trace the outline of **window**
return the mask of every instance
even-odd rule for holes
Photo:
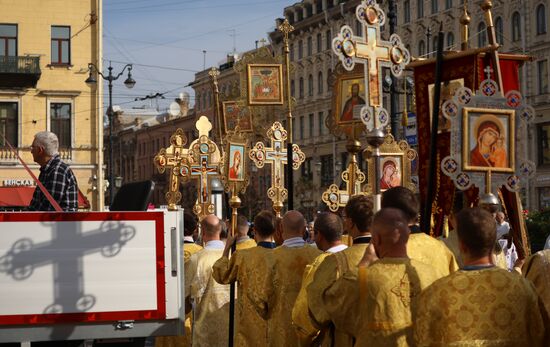
[[[329,31],[326,31],[326,38],[325,36],[326,44],[326,48],[327,50],[331,50],[332,38],[331,30],[327,30]]]
[[[422,57],[423,56],[426,54],[426,49],[425,44],[423,40],[420,40],[418,47],[418,55]]]
[[[537,35],[545,34],[546,32],[546,16],[545,7],[542,3],[537,6],[536,12],[536,16],[537,20],[536,19],[537,29]]]
[[[308,96],[313,96],[313,88],[314,90],[313,83],[313,76],[310,74],[308,77]]]
[[[4,138],[14,147],[18,147],[18,102],[0,102],[0,133],[5,136],[0,137],[0,147],[7,147]]]
[[[546,122],[548,123],[543,123],[537,124],[538,142],[538,151],[539,165],[550,165],[550,122]]]
[[[325,155],[320,157],[321,163],[321,186],[323,187],[328,186],[333,183],[333,167],[333,156],[331,155]]]
[[[424,0],[417,0],[417,18],[419,18],[419,19],[424,17]]]
[[[328,69],[326,81],[327,85],[327,91],[330,92],[331,90],[331,82],[332,70],[330,69]]]
[[[311,56],[313,53],[312,48],[313,50],[312,45],[312,38],[311,36],[307,38],[307,52],[308,56]]]
[[[538,90],[539,94],[546,94],[549,92],[548,87],[548,62],[545,58],[544,60],[540,60],[537,62],[538,72]]]
[[[433,42],[433,48],[432,53],[433,51],[433,56],[436,56],[436,54],[438,47],[438,37],[436,34],[433,38],[432,44]]]
[[[17,56],[17,25],[0,24],[0,56]]]
[[[512,18],[512,40],[515,42],[520,40],[521,38],[521,20],[519,12],[518,13],[517,11],[513,13]]]
[[[363,34],[362,35],[363,29],[363,24],[358,20],[356,20],[356,31],[355,35],[358,36],[362,36]]]
[[[314,137],[314,114],[309,114],[308,119],[308,123],[309,129],[308,134],[309,132],[309,137],[312,138]]]
[[[411,18],[410,17],[410,0],[405,0],[404,3],[404,23],[409,23]]]
[[[452,49],[454,45],[454,34],[451,32],[450,31],[447,35],[447,49]]]
[[[291,44],[289,46],[289,57],[291,61],[294,61],[294,46],[295,45]]]
[[[453,7],[452,0],[446,0],[446,9],[451,9]]]
[[[199,110],[200,110],[201,103],[200,102],[200,94],[197,94],[196,97],[196,109]]]
[[[480,22],[478,26],[478,48],[481,48],[487,46],[487,41],[486,26],[484,22]]]
[[[69,103],[50,103],[50,130],[57,135],[59,142],[59,148],[71,148],[71,127],[72,105]]]
[[[304,120],[304,116],[301,116],[299,120],[300,127],[299,132],[300,137],[298,138],[303,139],[305,138],[304,136],[305,132],[304,125],[305,127]]]
[[[206,92],[202,94],[202,110],[205,110],[206,108]]]
[[[322,12],[323,10],[323,5],[322,7],[323,2],[322,0],[318,0],[316,3],[316,13],[318,14]]]
[[[504,43],[503,24],[503,22],[502,17],[497,17],[494,24],[495,28],[496,38],[498,44],[503,45]]]
[[[294,97],[295,97],[295,81],[293,78],[291,81],[291,87],[290,85],[291,91],[291,96]]]
[[[303,42],[300,40],[298,43],[298,58],[299,60],[303,58]]]
[[[312,179],[311,164],[311,159],[313,158],[307,158],[301,166],[301,177],[305,179]]]
[[[540,187],[539,189],[538,187],[539,201],[539,209],[541,210],[545,209],[550,208],[550,187]]]
[[[322,50],[322,37],[321,33],[318,33],[316,36],[316,40],[317,52],[321,52]]]
[[[324,119],[324,115],[322,111],[318,113],[318,135],[321,136],[323,135]]]
[[[318,88],[318,93],[319,95],[323,94],[323,87],[324,81],[322,72],[320,71],[318,74],[318,82],[317,80]]]
[[[438,0],[431,0],[431,13],[434,14],[438,12]]]
[[[70,27],[66,26],[51,26],[51,64],[70,64]]]
[[[299,98],[303,98],[304,96],[304,81],[302,77],[300,77],[299,82]]]

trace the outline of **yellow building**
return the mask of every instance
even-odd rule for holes
[[[88,64],[93,63],[101,69],[102,42],[101,37],[101,0],[0,0],[0,185],[3,197],[0,201],[7,200],[7,194],[14,194],[25,189],[15,189],[6,187],[33,185],[32,179],[9,148],[5,139],[11,143],[21,157],[38,176],[39,166],[33,162],[30,147],[35,133],[46,130],[56,133],[60,141],[60,155],[65,162],[69,163],[76,176],[80,190],[87,198],[95,211],[103,208],[103,190],[100,184],[103,180],[103,173],[99,169],[103,160],[102,153],[103,111],[101,82],[95,87],[88,87],[85,82],[88,75]]]

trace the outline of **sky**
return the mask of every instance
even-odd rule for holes
[[[161,109],[165,108],[182,92],[188,92],[192,100],[195,96],[191,87],[184,87],[194,80],[195,73],[211,66],[218,66],[235,47],[237,52],[243,52],[255,48],[256,42],[263,38],[268,39],[267,33],[274,30],[275,19],[283,16],[284,8],[296,2],[292,0],[122,0],[103,0],[103,56],[105,69],[112,60],[113,73],[119,73],[126,63],[133,63],[132,77],[137,81],[134,89],[127,89],[123,84],[126,74],[113,83],[113,104],[126,108],[150,105],[150,101],[133,101],[148,95],[166,92],[164,100],[158,100]],[[156,108],[156,102],[152,100],[152,106]]]

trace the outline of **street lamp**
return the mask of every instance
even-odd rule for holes
[[[117,80],[124,72],[128,67],[128,73],[127,78],[124,82],[125,86],[130,89],[133,88],[136,83],[131,74],[132,64],[126,64],[120,73],[115,76],[112,72],[113,69],[109,61],[108,74],[106,77],[92,62],[88,64],[89,75],[85,82],[89,87],[97,85],[97,80],[94,73],[94,69],[102,79],[108,81],[109,101],[108,113],[109,123],[109,195],[110,205],[113,203],[114,195],[115,183],[114,185],[113,160],[114,156],[113,149],[113,115],[114,113],[112,109],[112,87],[113,81]]]

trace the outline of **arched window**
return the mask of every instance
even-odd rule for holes
[[[521,38],[521,18],[519,12],[518,13],[517,11],[513,13],[512,18],[512,40],[515,42],[520,40]]]
[[[487,38],[486,29],[486,25],[484,22],[480,22],[478,26],[478,46],[479,48],[484,47],[487,45]]]
[[[304,96],[304,81],[302,77],[300,77],[299,82],[299,98],[303,98]]]
[[[433,39],[432,43],[433,43],[432,47],[434,48],[432,50],[434,57],[437,53],[436,54],[438,47],[438,37],[437,35],[433,37]]]
[[[545,34],[546,32],[546,15],[545,8],[544,4],[539,4],[537,7],[536,11],[536,15],[537,21],[536,20],[537,26],[537,35]]]
[[[303,42],[301,39],[298,43],[298,58],[299,60],[303,58]]]
[[[330,92],[331,90],[331,82],[332,70],[330,69],[328,69],[327,76],[326,81],[327,79],[327,91]]]
[[[294,97],[295,97],[295,81],[296,80],[292,79],[290,84],[291,92],[291,96]]]
[[[317,80],[318,88],[318,94],[322,94],[323,92],[323,83],[324,85],[323,75],[321,71],[318,74],[318,82]]]
[[[313,88],[314,90],[313,81],[313,76],[310,74],[308,77],[308,96],[313,96]]]
[[[447,35],[447,49],[453,49],[454,43],[454,34],[451,32],[450,31]]]
[[[503,25],[503,21],[501,17],[497,17],[495,21],[495,30],[497,43],[498,43],[501,45],[505,44],[504,43]]]
[[[425,44],[423,40],[420,40],[418,46],[418,55],[421,57],[425,55],[426,54],[425,50],[426,50]]]

